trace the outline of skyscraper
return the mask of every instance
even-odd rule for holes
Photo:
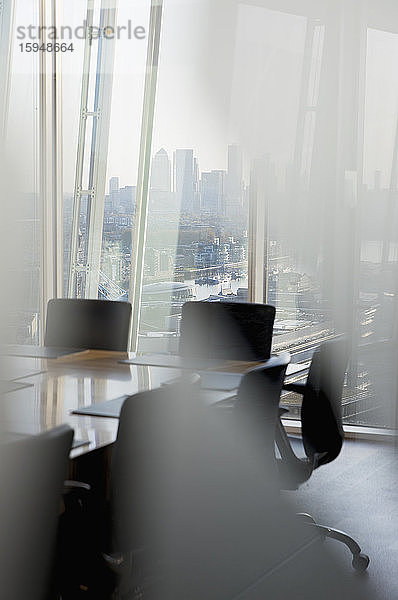
[[[109,181],[109,208],[111,212],[117,212],[119,207],[119,177],[111,177]]]
[[[224,213],[224,201],[225,197],[224,193],[225,183],[225,171],[217,170],[213,170],[210,172],[203,172],[201,179],[201,207],[203,211],[219,215]]]
[[[128,214],[133,214],[135,210],[136,194],[136,186],[126,186],[119,189],[119,200],[120,212]]]
[[[242,207],[243,193],[243,165],[241,148],[237,145],[228,145],[228,169],[226,179],[226,188],[225,192],[226,200],[226,212],[227,216],[232,218],[237,216]]]
[[[171,192],[171,164],[166,150],[162,147],[154,156],[152,160],[151,172],[150,187],[151,190],[159,192]]]
[[[109,193],[111,194],[119,190],[119,178],[117,177],[111,177],[109,181]]]
[[[175,210],[175,205],[174,194],[171,190],[171,162],[165,149],[163,147],[153,156],[151,166],[150,191],[149,190],[151,211],[155,211],[166,212]]]
[[[199,215],[201,206],[200,203],[200,191],[199,187],[200,176],[198,159],[194,156],[194,170],[193,174],[194,180],[194,190],[193,209],[192,211],[194,215]]]
[[[177,149],[174,154],[174,188],[176,195],[177,205],[181,206],[181,211],[184,212],[192,213],[194,204],[195,192],[196,185],[195,180],[195,174],[193,150],[191,149]]]

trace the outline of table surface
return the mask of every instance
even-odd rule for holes
[[[4,393],[0,402],[0,433],[37,434],[64,423],[68,424],[75,430],[75,439],[84,443],[72,449],[71,459],[113,443],[116,439],[118,420],[114,418],[87,416],[71,414],[73,410],[122,396],[158,387],[163,383],[178,376],[180,371],[170,368],[142,366],[122,364],[118,361],[130,357],[127,353],[87,350],[80,353],[53,359],[41,359],[25,357],[1,357],[1,379],[6,380],[17,379],[19,384],[30,384],[25,387]],[[223,364],[223,371],[244,372],[254,364],[234,362]],[[231,396],[230,392],[214,392],[215,401]]]

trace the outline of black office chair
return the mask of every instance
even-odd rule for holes
[[[158,389],[137,394],[126,399],[121,410],[117,440],[114,447],[110,483],[111,487],[110,526],[112,542],[104,555],[106,562],[118,576],[116,586],[107,596],[102,589],[93,597],[98,598],[186,600],[253,597],[253,588],[259,597],[281,598],[308,597],[308,592],[329,600],[344,596],[339,592],[341,575],[327,554],[319,551],[319,536],[298,522],[281,500],[273,442],[278,413],[278,402],[289,354],[273,358],[268,373],[263,366],[252,370],[243,377],[235,409],[228,411],[214,411],[202,404],[197,383],[189,385],[184,381]],[[93,524],[97,528],[106,523],[104,519]],[[74,540],[82,533],[78,528]],[[307,575],[314,568],[316,573]]]
[[[255,449],[261,448],[261,453],[268,462],[268,467],[276,469],[276,465],[274,449],[274,430],[279,418],[279,405],[281,393],[287,367],[290,361],[290,355],[287,351],[269,359],[266,364],[255,367],[247,371],[242,378],[234,405],[234,414],[239,423],[239,428],[244,436],[253,440]]]
[[[218,302],[210,302],[200,301],[185,303],[182,310],[180,345],[179,352],[181,356],[211,359],[254,361],[264,360],[269,358],[271,350],[273,325],[275,316],[275,307],[269,305],[252,303]]]
[[[1,595],[8,600],[42,600],[48,596],[51,585],[51,573],[54,559],[55,543],[63,483],[66,474],[68,457],[73,437],[73,431],[69,426],[63,425],[40,435],[24,437],[18,440],[0,444],[0,479],[1,483],[0,506],[0,569]]]
[[[145,598],[157,589],[159,568],[156,561],[160,559],[161,534],[167,527],[163,517],[170,509],[165,498],[166,490],[173,486],[173,470],[180,459],[174,455],[176,461],[173,466],[171,458],[175,442],[173,432],[184,427],[184,401],[196,410],[198,406],[199,383],[190,384],[191,377],[176,383],[152,390],[138,393],[126,399],[121,410],[117,435],[112,458],[110,482],[109,526],[109,552],[104,553],[106,564],[116,573],[117,587],[114,597],[135,597],[132,590],[140,597]],[[177,419],[181,419],[181,426],[177,425]]]
[[[125,352],[128,348],[129,331],[132,307],[130,303],[123,302],[87,299],[63,299],[53,299],[48,302],[47,309],[45,340],[45,346],[49,346],[84,349],[108,350]]]
[[[152,590],[159,582],[152,580],[154,573],[158,573],[157,565],[153,564],[154,551],[162,525],[160,516],[162,512],[162,491],[167,487],[170,474],[170,449],[173,445],[173,430],[177,409],[182,396],[194,405],[199,385],[186,383],[199,380],[188,376],[179,383],[135,394],[124,401],[120,414],[117,438],[113,448],[109,482],[109,502],[98,510],[92,493],[80,482],[67,482],[65,500],[66,510],[62,520],[62,529],[60,547],[58,585],[62,598],[75,600],[84,588],[84,596],[101,600],[112,598],[147,598],[148,587]]]
[[[118,597],[139,598],[232,598],[264,577],[264,595],[271,594],[278,584],[266,582],[276,565],[285,563],[301,543],[308,544],[312,534],[305,538],[280,501],[274,446],[274,436],[281,390],[290,355],[285,353],[271,359],[270,364],[252,369],[243,376],[234,410],[228,411],[214,411],[201,404],[197,386],[176,385],[138,394],[127,399],[121,411],[117,442],[114,451],[111,481],[112,485],[113,527],[115,546],[119,551],[108,558],[120,575]]]
[[[343,443],[344,435],[342,424],[341,406],[342,392],[347,364],[347,342],[342,338],[324,342],[314,354],[311,363],[306,383],[285,384],[283,389],[302,395],[301,419],[302,431],[302,441],[305,453],[305,458],[299,458],[294,451],[295,440],[287,435],[280,418],[276,432],[276,444],[280,454],[278,461],[281,478],[282,489],[296,489],[304,482],[308,480],[315,469],[332,461],[339,455]],[[334,538],[344,543],[352,553],[352,566],[359,571],[365,571],[369,563],[369,557],[361,552],[360,546],[346,533],[317,524],[310,515],[301,515],[325,537]],[[280,416],[284,413],[282,408]]]

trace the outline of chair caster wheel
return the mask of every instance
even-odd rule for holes
[[[352,565],[355,570],[359,572],[365,572],[369,564],[370,560],[368,556],[365,554],[361,553],[353,556],[352,563]]]

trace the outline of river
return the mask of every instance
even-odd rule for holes
[[[230,288],[234,294],[237,292],[238,288],[248,288],[248,279],[247,279],[232,280],[222,286],[221,284],[213,285],[201,285],[195,284],[195,280],[187,280],[183,283],[194,286],[196,290],[196,300],[203,300],[207,298],[211,295],[218,295],[221,290],[221,286],[224,290]]]

